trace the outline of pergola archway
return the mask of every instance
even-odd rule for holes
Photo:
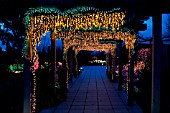
[[[116,44],[93,44],[91,45],[83,46],[79,46],[75,48],[75,55],[77,55],[79,51],[83,50],[94,51],[94,50],[101,51],[105,51],[106,53],[110,50],[115,50],[116,46]],[[114,53],[114,51],[111,51],[112,56]],[[76,67],[76,71],[78,71],[78,67]],[[77,64],[76,66],[78,66]]]
[[[79,31],[75,33],[75,31],[65,32],[60,32],[56,34],[54,34],[55,39],[57,39],[57,37],[61,39],[63,39],[64,43],[64,52],[66,52],[69,47],[76,45],[82,45],[86,46],[87,45],[91,45],[93,43],[99,43],[100,40],[121,40],[125,41],[125,45],[127,49],[132,49],[134,48],[134,44],[136,40],[136,38],[135,34],[131,34],[130,32],[117,31],[117,32],[105,30],[103,31]]]
[[[111,39],[118,40],[124,40],[125,42],[126,48],[130,49],[135,47],[134,46],[136,36],[135,35],[130,33],[130,32],[119,31],[119,27],[123,25],[124,23],[125,12],[121,12],[119,9],[115,9],[108,11],[99,11],[98,9],[91,7],[79,7],[74,9],[73,9],[62,12],[60,10],[52,8],[44,8],[30,9],[26,14],[25,22],[26,26],[26,35],[25,42],[26,44],[24,50],[23,50],[25,58],[30,58],[30,62],[34,65],[29,66],[31,67],[31,73],[33,76],[33,89],[31,89],[31,112],[35,112],[36,110],[36,79],[35,70],[38,69],[34,67],[35,63],[37,57],[38,59],[36,45],[40,43],[40,41],[41,35],[45,35],[47,31],[51,31],[51,40],[55,40],[59,38],[64,40],[64,52],[66,53],[69,47],[76,45],[82,45],[84,40],[84,42],[88,42],[89,36],[91,41],[92,40],[97,40],[95,41]],[[78,34],[76,31],[79,30]]]

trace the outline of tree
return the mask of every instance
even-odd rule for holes
[[[1,12],[0,19],[0,23],[2,23],[4,28],[4,29],[0,29],[0,40],[1,40],[3,45],[6,45],[7,58],[11,56],[11,52],[12,53],[16,55],[13,55],[12,59],[21,59],[21,54],[24,44],[25,27],[23,23],[23,19],[25,15],[24,14],[25,12],[30,6],[28,2],[28,0],[20,1],[22,0],[1,0],[0,3],[0,14]],[[28,7],[26,5],[27,3]],[[0,27],[2,28],[2,26]]]
[[[167,34],[164,34],[166,35],[162,37],[165,38],[170,38],[170,15],[169,13],[168,18],[166,25],[167,30]]]

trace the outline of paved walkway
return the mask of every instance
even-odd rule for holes
[[[142,113],[142,111],[139,106],[135,103],[135,105],[131,107],[127,106],[127,99],[125,91],[117,91],[117,83],[113,83],[107,78],[105,70],[105,66],[85,66],[83,71],[79,76],[76,81],[74,81],[73,85],[69,88],[68,97],[64,102],[57,106],[52,108],[42,110],[40,113]]]

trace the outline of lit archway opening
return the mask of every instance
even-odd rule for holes
[[[62,12],[60,10],[53,8],[44,8],[40,7],[42,8],[32,8],[24,14],[27,16],[25,17],[24,22],[26,27],[26,31],[25,46],[23,50],[23,57],[24,57],[34,64],[31,68],[31,72],[33,76],[33,91],[31,91],[31,112],[35,112],[36,110],[36,80],[35,71],[37,68],[38,55],[37,52],[36,45],[40,43],[40,39],[42,35],[45,35],[47,31],[52,30],[53,30],[52,36],[51,38],[53,39],[62,38],[60,35],[53,35],[56,34],[60,34],[59,31],[73,31],[75,35],[75,30],[80,30],[80,29],[86,32],[87,30],[91,30],[95,28],[103,30],[110,30],[112,31],[119,30],[119,27],[123,25],[124,23],[125,12],[121,12],[119,8],[114,8],[113,10],[107,11],[98,11],[100,10],[92,7],[80,7],[72,9]],[[64,38],[68,36],[64,36],[63,38],[66,43],[67,40],[72,40],[71,37],[67,39]],[[117,39],[122,39],[118,36],[114,38]],[[70,47],[68,46],[70,45],[64,45],[65,47],[63,48],[68,48],[66,46]],[[72,45],[77,44],[77,42],[72,44]],[[102,35],[98,35],[98,40],[100,36]],[[128,40],[131,38],[129,36]],[[73,36],[76,37],[76,35]]]

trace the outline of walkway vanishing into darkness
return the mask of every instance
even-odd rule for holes
[[[42,110],[40,113],[142,113],[142,111],[139,106],[135,103],[135,105],[131,106],[131,107],[127,105],[127,97],[125,91],[118,91],[117,88],[117,83],[113,83],[107,78],[106,71],[106,67],[104,66],[85,66],[83,71],[73,83],[70,87],[68,93],[68,95],[67,100],[55,107],[47,109]]]

